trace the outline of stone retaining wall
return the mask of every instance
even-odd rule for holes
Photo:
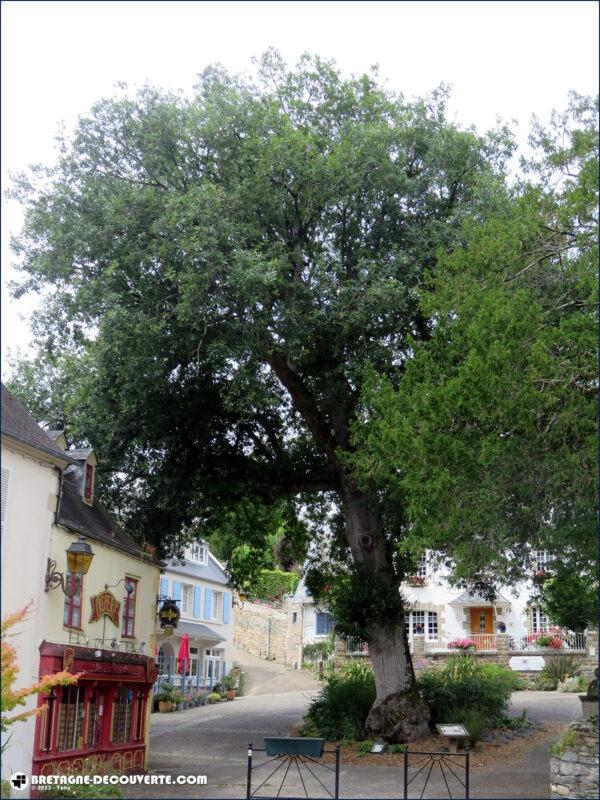
[[[577,744],[566,748],[563,752],[552,756],[550,760],[550,768],[551,798],[595,798],[599,797],[598,717],[592,717],[585,720],[576,720],[569,725],[568,731],[574,733]]]
[[[287,666],[301,667],[302,631],[300,606],[291,602],[278,606],[246,601],[241,609],[237,606],[234,607],[234,647],[263,659],[268,659]]]

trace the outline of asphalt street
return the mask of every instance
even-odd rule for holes
[[[288,735],[291,728],[300,723],[310,700],[319,689],[319,684],[307,675],[246,656],[242,656],[248,694],[234,701],[165,715],[154,714],[152,718],[150,773],[158,775],[207,775],[207,786],[154,786],[127,788],[124,793],[127,798],[245,798],[248,742],[253,742],[254,748],[263,747],[263,736]],[[472,775],[471,798],[549,798],[548,761],[548,742],[541,742],[530,748],[525,756]],[[341,798],[401,798],[402,772],[397,768],[341,766]],[[525,707],[529,717],[541,721],[569,721],[579,716],[580,707],[577,695],[537,692],[523,692],[514,694],[511,712],[517,716]],[[301,777],[290,771],[285,786],[285,795],[305,796]],[[441,778],[433,780],[433,774],[425,798],[447,797]],[[263,786],[260,793],[275,796],[280,783],[276,775]],[[329,789],[333,787],[333,773],[313,768]],[[324,796],[323,790],[316,794],[317,784],[308,776],[313,786],[307,785],[309,796]],[[267,777],[270,767],[256,770],[261,776],[254,786]],[[267,759],[264,755],[256,753],[255,765]]]

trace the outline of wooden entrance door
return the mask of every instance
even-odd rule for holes
[[[491,649],[487,646],[491,640],[483,634],[493,634],[493,610],[490,606],[485,608],[471,608],[471,633],[479,635],[474,637],[475,645],[476,649]]]

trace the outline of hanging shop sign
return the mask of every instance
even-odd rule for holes
[[[161,627],[162,628],[170,627],[173,628],[177,627],[178,622],[180,618],[180,611],[175,601],[168,599],[163,602],[163,603],[159,610],[158,615]]]
[[[102,616],[108,616],[115,626],[119,627],[119,621],[120,603],[109,591],[103,591],[98,594],[90,598],[92,607],[92,613],[89,622],[93,622],[97,620]]]

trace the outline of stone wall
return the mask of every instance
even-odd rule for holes
[[[585,720],[576,720],[569,725],[567,736],[577,743],[567,746],[562,752],[552,755],[550,762],[550,768],[551,798],[597,798],[599,794],[598,717],[592,717]]]
[[[301,664],[302,638],[302,623],[299,603],[287,602],[279,606],[246,601],[241,609],[237,606],[234,607],[234,647],[263,659],[271,660],[284,665],[299,668]]]

